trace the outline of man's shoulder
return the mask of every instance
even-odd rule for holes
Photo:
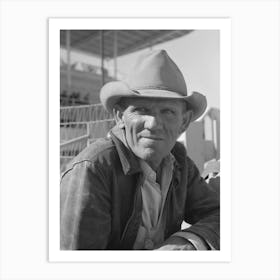
[[[188,169],[189,169],[196,165],[195,164],[192,159],[188,156],[187,150],[184,144],[181,144],[183,143],[177,141],[174,146],[172,150],[172,153],[175,158],[180,165],[183,165],[188,167]]]
[[[188,158],[187,153],[186,147],[182,143],[177,141],[174,146],[171,152],[175,158],[179,163],[182,163],[186,161],[186,158]]]
[[[177,141],[174,146],[172,150],[172,152],[174,155],[175,156],[186,156],[186,149],[184,145],[180,142]]]
[[[73,159],[71,160],[70,165],[74,165],[80,162],[82,162],[86,161],[94,164],[97,162],[101,163],[104,162],[104,163],[116,158],[117,154],[117,151],[114,143],[110,137],[105,137],[107,138],[101,138],[96,140],[87,147],[81,152]]]

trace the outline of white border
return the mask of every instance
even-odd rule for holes
[[[230,19],[226,18],[201,19],[189,18],[126,18],[64,19],[49,19],[49,261],[60,262],[152,262],[182,262],[182,260],[190,262],[218,262],[227,262],[231,260],[231,190],[230,185],[231,179],[231,125],[231,93],[230,72],[231,42],[230,32],[231,24]],[[187,29],[220,30],[220,71],[221,113],[221,175],[221,251],[196,251],[192,252],[184,251],[60,251],[59,247],[59,183],[60,179],[59,144],[60,140],[59,125],[59,99],[57,94],[60,92],[60,64],[60,29],[172,29]],[[223,178],[227,178],[226,183],[223,183]]]

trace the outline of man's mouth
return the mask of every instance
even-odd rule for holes
[[[144,138],[152,140],[159,141],[163,140],[163,138],[162,137],[154,136],[148,136],[144,135],[146,136],[141,136],[141,138]]]

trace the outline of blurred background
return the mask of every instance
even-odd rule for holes
[[[146,52],[152,49],[165,49],[180,69],[184,75],[189,93],[197,91],[207,96],[208,106],[206,112],[202,117],[190,125],[186,132],[181,135],[178,140],[186,146],[188,154],[194,161],[204,177],[210,172],[216,170],[220,157],[220,79],[220,64],[219,31],[215,30],[60,30],[60,159],[61,173],[65,168],[66,164],[83,149],[97,139],[106,136],[108,132],[114,125],[113,117],[105,111],[100,103],[99,92],[104,83],[109,81],[122,79],[126,74],[140,52]]]

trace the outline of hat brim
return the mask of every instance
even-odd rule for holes
[[[193,92],[190,96],[183,96],[179,93],[166,90],[158,89],[150,89],[134,90],[130,89],[126,83],[119,81],[114,81],[106,84],[102,87],[100,94],[100,98],[101,102],[107,111],[111,113],[113,112],[113,108],[120,98],[127,97],[135,97],[160,98],[174,100],[174,99],[179,100],[183,100],[187,102],[189,106],[187,107],[193,112],[191,121],[195,121],[197,119],[205,112],[207,105],[207,101],[205,96],[197,92]]]

